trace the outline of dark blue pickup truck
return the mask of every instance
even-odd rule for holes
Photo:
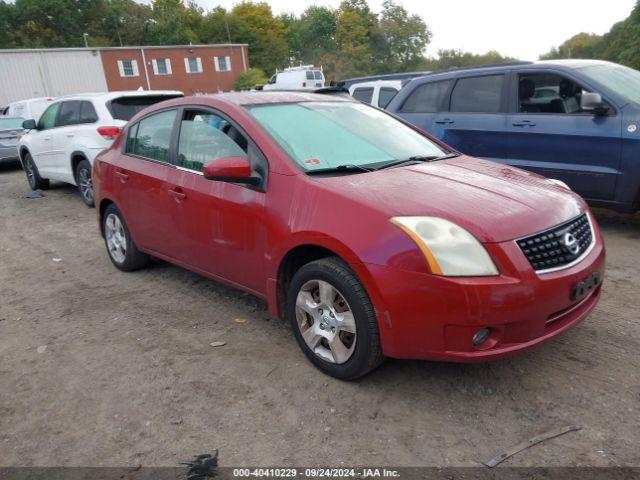
[[[594,205],[630,212],[640,209],[640,72],[614,63],[591,60],[559,60],[555,61],[527,62],[453,70],[416,78],[406,85],[390,103],[386,110],[397,115],[464,153],[527,169],[564,182]]]

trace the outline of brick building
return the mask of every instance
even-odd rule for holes
[[[79,48],[61,49],[28,49],[0,50],[0,106],[11,102],[28,98],[47,96],[52,97],[74,93],[144,89],[181,90],[187,95],[210,93],[233,90],[237,77],[249,68],[248,48],[247,44],[217,44],[207,45]]]

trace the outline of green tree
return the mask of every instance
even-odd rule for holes
[[[264,72],[257,68],[251,68],[239,75],[237,81],[236,79],[235,88],[237,90],[247,90],[252,88],[258,85],[264,85],[268,80]]]
[[[420,65],[420,69],[432,71],[481,65],[510,62],[517,59],[505,56],[496,51],[490,51],[484,54],[475,54],[454,49],[442,49],[438,51],[438,57],[425,59]]]
[[[270,6],[265,2],[258,3],[243,1],[235,6],[230,13],[231,20],[230,25],[232,42],[249,43],[249,54],[252,65],[266,72],[271,72],[278,67],[282,68],[289,64],[289,47],[287,41],[287,31],[282,21],[274,17]]]
[[[148,27],[152,20],[153,15],[153,11],[150,6],[138,3],[133,0],[109,0],[107,7],[107,13],[103,20],[104,35],[107,40],[109,45],[120,45],[124,46],[141,45],[145,44],[145,35]]]
[[[379,40],[379,32],[377,20],[377,16],[370,10],[366,0],[343,0],[338,11],[337,17],[336,40],[337,50],[330,62],[330,74],[339,78],[345,78],[364,75],[372,72],[375,57],[372,46]]]
[[[602,40],[603,36],[583,32],[576,35],[567,40],[558,47],[554,47],[550,52],[541,56],[541,60],[569,58],[594,58],[598,53]]]
[[[145,38],[145,43],[149,44],[164,45],[198,43],[199,39],[195,32],[199,30],[202,13],[201,9],[194,3],[190,3],[188,7],[180,0],[154,0],[152,4],[152,9],[153,17],[147,28]]]
[[[385,0],[379,22],[381,34],[384,39],[383,43],[376,53],[381,65],[380,70],[385,73],[415,70],[421,63],[424,57],[424,51],[431,38],[431,33],[423,20],[417,15],[409,15],[406,9],[390,0]]]

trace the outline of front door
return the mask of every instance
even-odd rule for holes
[[[56,128],[56,120],[61,103],[55,103],[48,107],[46,111],[43,113],[38,122],[38,129],[29,133],[32,137],[30,143],[30,152],[41,176],[45,178],[55,178],[55,156],[56,152],[54,142],[54,137]]]
[[[585,89],[577,81],[555,72],[521,72],[514,76],[514,88],[515,112],[509,116],[508,126],[510,131],[508,145],[509,164],[530,170],[545,176],[559,179],[565,182],[575,191],[588,199],[607,200],[613,199],[621,158],[621,114],[610,106],[608,114],[597,116],[580,108],[581,94]]]
[[[264,257],[266,238],[264,223],[264,205],[265,195],[261,189],[239,184],[208,180],[201,174],[205,165],[225,157],[247,157],[257,171],[266,172],[266,161],[250,139],[240,129],[227,118],[210,110],[184,109],[178,141],[178,156],[176,185],[185,195],[175,215],[176,228],[182,232],[185,244],[181,260],[207,272],[261,293],[265,292],[264,277]]]

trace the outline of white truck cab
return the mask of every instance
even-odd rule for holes
[[[349,94],[354,98],[362,102],[381,108],[385,108],[395,96],[402,87],[402,80],[374,80],[351,84],[349,88]]]
[[[308,90],[310,91],[325,87],[325,78],[323,72],[322,67],[316,67],[312,65],[300,65],[302,66],[286,68],[283,70],[277,70],[266,85],[264,85],[263,90]]]

